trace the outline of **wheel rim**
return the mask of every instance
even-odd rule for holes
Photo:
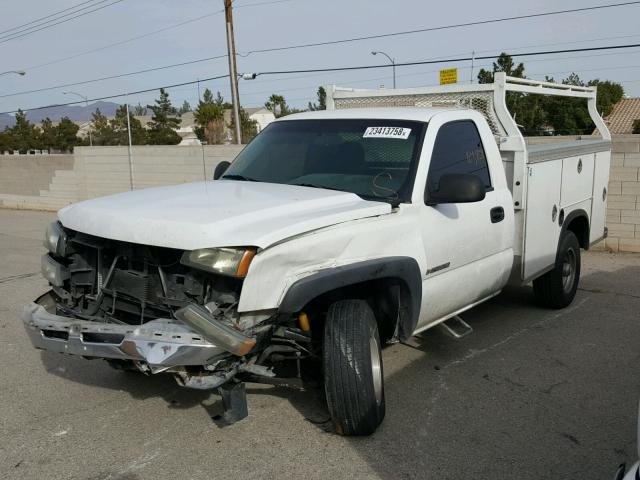
[[[565,293],[570,293],[573,287],[575,281],[577,265],[577,260],[575,251],[572,249],[567,250],[563,259],[562,268],[562,277],[563,289]]]
[[[371,366],[372,372],[374,393],[377,406],[381,405],[382,397],[383,382],[382,373],[382,367],[380,355],[380,350],[377,338],[374,331],[370,338],[370,346]]]

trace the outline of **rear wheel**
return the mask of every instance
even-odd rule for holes
[[[578,286],[580,275],[581,258],[580,253],[580,246],[577,238],[574,233],[570,231],[565,231],[560,240],[555,268],[544,275],[533,281],[533,286],[534,294],[539,302],[546,307],[559,309],[568,306],[574,299]]]
[[[325,323],[323,353],[325,389],[328,407],[337,433],[344,435],[368,435],[374,432],[385,416],[385,403],[380,339],[374,313],[364,300],[344,300],[333,303],[329,308]]]

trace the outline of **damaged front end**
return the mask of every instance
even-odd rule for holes
[[[148,374],[164,372],[173,374],[182,386],[210,390],[244,377],[268,379],[275,376],[270,362],[273,357],[301,359],[310,352],[303,344],[311,341],[310,336],[279,321],[275,311],[241,316],[237,310],[242,284],[256,249],[250,248],[227,248],[187,251],[142,245],[100,238],[66,229],[59,223],[53,223],[46,232],[45,245],[50,252],[42,258],[42,272],[53,288],[24,309],[23,320],[27,332],[35,348],[89,358],[103,358],[116,368],[136,369]]]

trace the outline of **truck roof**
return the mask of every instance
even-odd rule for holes
[[[330,119],[374,119],[403,120],[427,122],[436,114],[444,112],[450,112],[452,108],[434,108],[412,107],[382,107],[378,108],[357,108],[333,110],[325,110],[299,113],[280,118],[276,121],[297,120]]]

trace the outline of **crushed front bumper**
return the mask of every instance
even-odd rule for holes
[[[24,308],[22,317],[26,331],[34,347],[40,349],[56,352],[93,358],[129,360],[146,363],[154,370],[182,366],[208,365],[214,357],[230,355],[225,350],[212,344],[184,325],[171,320],[156,319],[139,326],[101,323],[60,316],[48,312],[44,306],[46,295]]]

